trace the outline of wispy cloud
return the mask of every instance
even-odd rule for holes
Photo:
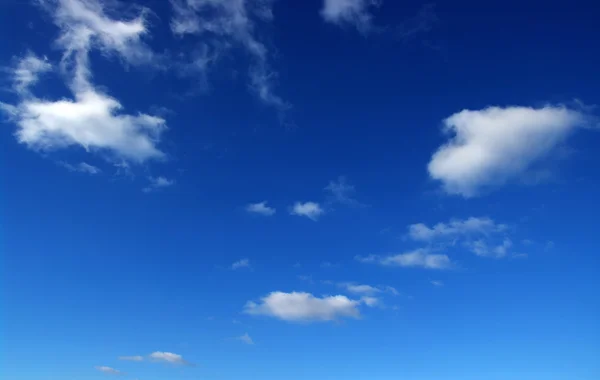
[[[444,284],[442,281],[436,280],[430,280],[430,283],[435,286],[437,287],[441,287],[445,285]]]
[[[85,162],[81,162],[77,164],[74,165],[66,162],[60,162],[60,166],[62,166],[68,170],[73,172],[77,172],[89,174],[94,175],[94,174],[98,174],[102,172],[98,167],[91,165]]]
[[[373,255],[364,257],[362,256],[357,256],[355,260],[365,263],[372,263],[387,266],[410,267],[418,267],[428,269],[444,270],[453,268],[455,265],[446,254],[439,254],[431,253],[426,249],[418,249],[416,250],[404,253],[385,256]]]
[[[254,203],[248,204],[245,208],[246,211],[250,213],[262,215],[267,216],[271,216],[275,214],[276,213],[276,209],[268,206],[266,201],[262,201],[264,202]]]
[[[149,359],[156,362],[161,362],[178,365],[191,365],[191,363],[183,359],[181,355],[169,352],[162,352],[158,351],[150,354]]]
[[[419,223],[413,224],[408,227],[408,235],[411,239],[421,241],[429,241],[441,238],[453,238],[457,236],[466,236],[475,234],[486,235],[497,232],[501,232],[506,230],[507,226],[503,224],[498,224],[493,220],[487,217],[470,217],[464,220],[458,219],[453,219],[446,223],[438,223],[431,227],[423,223]]]
[[[142,191],[147,193],[175,185],[175,181],[162,176],[157,176],[159,177],[148,177],[149,183],[147,186],[142,189]]]
[[[123,372],[119,370],[106,366],[96,366],[95,369],[106,374],[115,375],[119,375],[123,374]]]
[[[234,270],[236,270],[242,268],[248,268],[250,267],[250,263],[249,259],[245,258],[235,262],[231,265],[231,269]]]
[[[18,94],[27,95],[29,91],[29,87],[38,82],[40,74],[51,71],[52,70],[52,66],[46,57],[41,58],[29,51],[23,58],[19,59],[16,65],[11,71],[13,83],[13,88]]]
[[[552,155],[556,148],[567,139],[569,135],[580,127],[588,124],[588,117],[582,112],[561,106],[549,105],[541,108],[519,107],[491,107],[480,110],[464,110],[454,114],[444,120],[444,131],[450,138],[433,155],[428,165],[428,171],[431,178],[441,182],[443,188],[447,193],[460,195],[464,197],[472,197],[499,186],[526,174],[533,165]]]
[[[316,222],[325,212],[321,207],[319,203],[313,202],[297,202],[292,206],[291,213],[292,215],[303,216],[308,218]]]
[[[381,1],[377,0],[324,0],[321,11],[321,15],[325,21],[341,27],[348,26],[354,27],[360,32],[364,34],[368,33],[372,27],[372,18],[373,20],[372,10],[380,5]]]
[[[117,359],[124,361],[130,361],[139,362],[144,361],[144,358],[145,357],[137,355],[139,356],[121,356]]]
[[[248,345],[253,345],[254,343],[253,339],[250,337],[248,333],[246,333],[236,338],[238,340]]]
[[[354,198],[356,191],[354,186],[348,183],[347,179],[343,176],[339,176],[337,180],[331,180],[324,190],[330,194],[330,201],[333,202],[349,206],[364,206]]]
[[[220,1],[208,0],[171,0],[173,11],[173,18],[171,22],[171,29],[175,35],[194,35],[199,37],[203,43],[200,63],[197,69],[204,71],[228,50],[237,46],[242,48],[248,55],[251,62],[248,70],[249,84],[250,88],[262,102],[275,107],[282,112],[288,110],[290,105],[274,92],[277,74],[269,65],[269,52],[266,45],[260,41],[257,35],[257,25],[270,22],[273,18],[272,6],[273,0],[224,0]]]

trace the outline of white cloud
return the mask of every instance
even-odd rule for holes
[[[141,36],[147,32],[144,17],[145,11],[132,20],[113,20],[106,15],[107,4],[94,0],[59,0],[55,2],[43,2],[61,31],[57,44],[63,51],[61,66],[73,95],[73,100],[67,99],[52,101],[39,99],[23,91],[21,102],[15,106],[1,107],[18,126],[16,139],[34,150],[49,151],[76,146],[89,151],[98,151],[118,159],[140,163],[150,159],[164,158],[164,153],[157,148],[161,135],[166,129],[165,119],[145,114],[129,115],[121,113],[123,108],[120,102],[95,88],[91,81],[89,53],[94,48],[106,55],[116,53],[128,63],[138,63],[150,61],[153,53],[141,42]],[[119,4],[111,0],[110,5]]]
[[[324,0],[321,15],[325,21],[340,26],[350,25],[357,28],[362,33],[366,33],[372,28],[372,19],[371,8],[377,7],[381,1],[377,0]]]
[[[106,366],[96,366],[95,368],[99,371],[104,373],[106,374],[115,375],[119,375],[123,373],[119,370]]]
[[[234,270],[242,268],[246,268],[250,267],[250,264],[249,259],[245,258],[235,262],[231,265],[231,269]]]
[[[98,174],[102,172],[98,167],[91,165],[85,162],[81,162],[75,165],[67,163],[68,162],[60,162],[60,165],[73,172],[77,172],[89,174],[94,175],[94,174]]]
[[[376,287],[370,285],[362,284],[345,283],[341,283],[340,286],[344,287],[348,292],[356,294],[361,294],[370,295],[378,293],[380,293],[382,290]]]
[[[139,362],[144,361],[144,357],[142,356],[137,355],[135,356],[121,356],[117,359],[124,361],[132,361]]]
[[[319,217],[325,212],[318,203],[312,202],[296,202],[293,206],[291,211],[291,215],[304,216],[314,221],[318,220]]]
[[[150,354],[149,356],[151,360],[159,362],[164,362],[174,364],[185,365],[189,365],[190,363],[183,359],[181,355],[173,353],[167,352],[161,352],[157,351]]]
[[[485,235],[506,230],[507,226],[503,224],[498,224],[491,219],[486,217],[470,217],[464,220],[458,219],[453,219],[446,223],[438,223],[432,227],[429,227],[423,223],[419,223],[410,225],[408,234],[411,239],[422,241],[428,241],[440,238],[452,238],[458,236],[464,235],[481,234]]]
[[[267,201],[262,201],[264,202],[254,203],[248,204],[245,209],[248,212],[262,215],[267,216],[271,216],[275,214],[276,212],[275,208],[274,208],[267,206]]]
[[[363,296],[360,301],[369,307],[374,307],[380,304],[380,300],[378,298],[370,296]]]
[[[344,318],[360,318],[360,312],[358,308],[362,301],[352,300],[342,295],[332,296],[316,297],[310,293],[300,292],[296,292],[286,293],[277,291],[269,294],[261,299],[260,303],[249,301],[245,306],[244,312],[253,315],[263,315],[273,317],[287,321],[301,322],[332,321]]]
[[[453,115],[444,120],[444,130],[450,137],[447,143],[441,146],[433,155],[428,165],[428,170],[430,177],[441,182],[444,190],[450,194],[457,194],[467,197],[475,196],[486,190],[503,184],[527,173],[533,166],[552,154],[553,150],[564,141],[578,127],[587,124],[587,117],[580,112],[563,107],[550,105],[542,108],[516,107],[491,107],[477,111],[464,110]]]
[[[272,10],[272,0],[171,0],[174,15],[171,21],[171,28],[174,34],[181,35],[191,34],[203,37],[205,51],[209,46],[216,50],[213,54],[203,52],[201,57],[213,57],[201,60],[200,69],[204,70],[209,63],[214,62],[215,58],[234,46],[241,46],[251,58],[252,63],[248,71],[250,87],[257,96],[265,103],[276,107],[281,110],[289,108],[288,104],[273,91],[274,82],[277,74],[270,68],[268,61],[268,48],[258,39],[256,31],[258,23],[271,21],[273,17]]]
[[[361,203],[354,199],[355,187],[347,182],[346,177],[341,176],[336,180],[332,180],[324,189],[331,194],[331,200],[335,202],[350,206],[361,206]]]
[[[380,265],[389,266],[412,267],[419,267],[427,269],[435,269],[439,270],[450,269],[454,267],[454,265],[446,254],[436,254],[430,253],[425,249],[418,249],[413,251],[405,253],[386,256],[371,255],[365,257],[357,256],[356,259],[361,262],[366,263],[375,263]]]
[[[486,257],[499,258],[503,258],[508,254],[509,250],[512,246],[512,241],[506,237],[501,244],[490,247],[486,241],[481,239],[466,243],[467,245],[473,253],[479,256]]]
[[[437,287],[441,287],[445,285],[444,284],[442,281],[436,280],[431,280],[430,283],[435,286]]]
[[[254,343],[252,339],[249,335],[250,334],[246,333],[239,337],[237,337],[237,341],[238,340],[248,345],[253,345]]]
[[[168,179],[162,176],[158,176],[160,177],[148,177],[149,183],[150,181],[149,185],[143,188],[142,191],[146,192],[146,193],[172,186],[176,183],[174,182],[176,181]]]
[[[19,60],[16,66],[12,71],[13,88],[17,93],[24,94],[28,92],[29,87],[38,82],[39,76],[41,74],[52,70],[52,66],[48,61],[46,57],[40,58],[31,52],[28,52],[26,56]]]

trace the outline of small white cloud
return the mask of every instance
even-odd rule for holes
[[[264,202],[254,203],[248,204],[245,209],[247,212],[266,216],[271,216],[275,214],[276,213],[276,209],[268,206],[266,201],[262,201]]]
[[[78,172],[82,173],[91,174],[92,175],[101,173],[101,169],[95,166],[88,164],[84,162],[81,162],[75,165],[64,162],[61,162],[60,165],[73,172]]]
[[[139,362],[144,361],[144,357],[142,356],[136,355],[138,356],[121,356],[117,359],[124,361],[130,361]]]
[[[380,293],[382,290],[376,287],[370,285],[362,284],[345,283],[341,283],[340,286],[341,286],[347,290],[348,292],[361,295],[361,294],[366,295],[370,295],[378,293]]]
[[[320,216],[325,212],[318,203],[312,202],[296,202],[293,206],[291,212],[292,215],[303,216],[308,218],[316,222]]]
[[[481,239],[466,243],[467,245],[473,253],[479,256],[486,257],[498,258],[502,258],[506,256],[509,250],[512,246],[512,241],[506,237],[501,244],[495,246],[489,247],[488,243]]]
[[[250,267],[250,264],[249,259],[245,258],[235,262],[231,265],[231,269],[234,270],[242,268],[246,268]]]
[[[358,256],[355,258],[359,261],[365,263],[375,263],[380,265],[389,266],[412,267],[418,267],[428,269],[435,269],[439,270],[450,269],[454,267],[454,265],[446,254],[436,254],[430,253],[425,249],[418,249],[410,252],[400,254],[385,256],[372,255],[364,257]]]
[[[248,345],[253,345],[254,343],[252,339],[249,335],[250,334],[246,333],[241,336],[236,338],[238,340]]]
[[[321,15],[325,21],[340,26],[348,25],[356,27],[359,32],[366,33],[371,29],[373,16],[371,15],[372,8],[376,7],[382,2],[378,0],[324,0]]]
[[[448,193],[471,197],[478,195],[483,191],[499,186],[524,174],[536,164],[552,154],[555,148],[565,141],[571,132],[588,123],[587,117],[580,112],[563,107],[550,105],[542,108],[516,107],[491,107],[481,110],[464,110],[453,115],[444,120],[444,132],[450,136],[449,140],[434,153],[428,165],[428,170],[430,177],[441,182],[444,190]]]
[[[365,296],[361,297],[361,302],[362,302],[369,307],[374,307],[380,304],[380,300],[378,298],[370,296]]]
[[[482,234],[485,235],[506,230],[507,226],[503,224],[498,224],[491,219],[486,217],[470,217],[464,220],[458,219],[451,220],[447,223],[439,223],[431,227],[421,223],[414,224],[410,225],[408,234],[411,239],[421,241],[428,241],[440,238],[451,238],[462,235]]]
[[[358,308],[362,301],[352,300],[343,295],[331,296],[327,296],[320,298],[309,293],[301,292],[294,292],[288,293],[276,291],[264,297],[257,303],[250,301],[245,305],[244,312],[253,315],[263,315],[277,318],[282,320],[296,322],[308,322],[331,321],[337,320],[343,318],[360,318],[360,312]]]
[[[115,375],[121,375],[122,373],[121,371],[107,366],[96,366],[95,369],[106,374]]]
[[[157,362],[162,362],[181,365],[189,365],[190,363],[184,360],[182,356],[174,353],[166,352],[161,352],[157,351],[149,355],[150,359]]]
[[[46,57],[40,58],[31,52],[28,52],[26,56],[19,60],[12,72],[13,87],[16,92],[23,94],[28,92],[29,87],[38,82],[39,75],[52,70],[52,66],[48,61]]]
[[[441,287],[445,285],[444,284],[442,281],[435,280],[431,280],[430,283],[435,286],[437,287]]]
[[[148,180],[150,181],[149,185],[142,189],[142,191],[146,192],[146,193],[158,190],[164,188],[172,186],[176,183],[174,182],[176,181],[168,179],[162,176],[158,176],[160,177],[149,177]]]

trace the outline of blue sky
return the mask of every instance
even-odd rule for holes
[[[597,6],[581,2],[456,1],[435,3],[355,0],[188,0],[127,2],[91,0],[5,0],[0,6],[1,219],[2,287],[1,377],[14,380],[105,379],[317,379],[422,380],[441,379],[588,380],[600,378],[600,316],[597,230],[599,177],[599,69]]]

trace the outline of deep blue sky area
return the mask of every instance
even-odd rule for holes
[[[0,249],[1,264],[0,377],[12,380],[93,380],[114,377],[129,380],[253,379],[450,380],[591,380],[600,378],[599,223],[600,145],[600,6],[590,1],[492,1],[244,0],[107,1],[103,0],[5,0],[0,3]]]

